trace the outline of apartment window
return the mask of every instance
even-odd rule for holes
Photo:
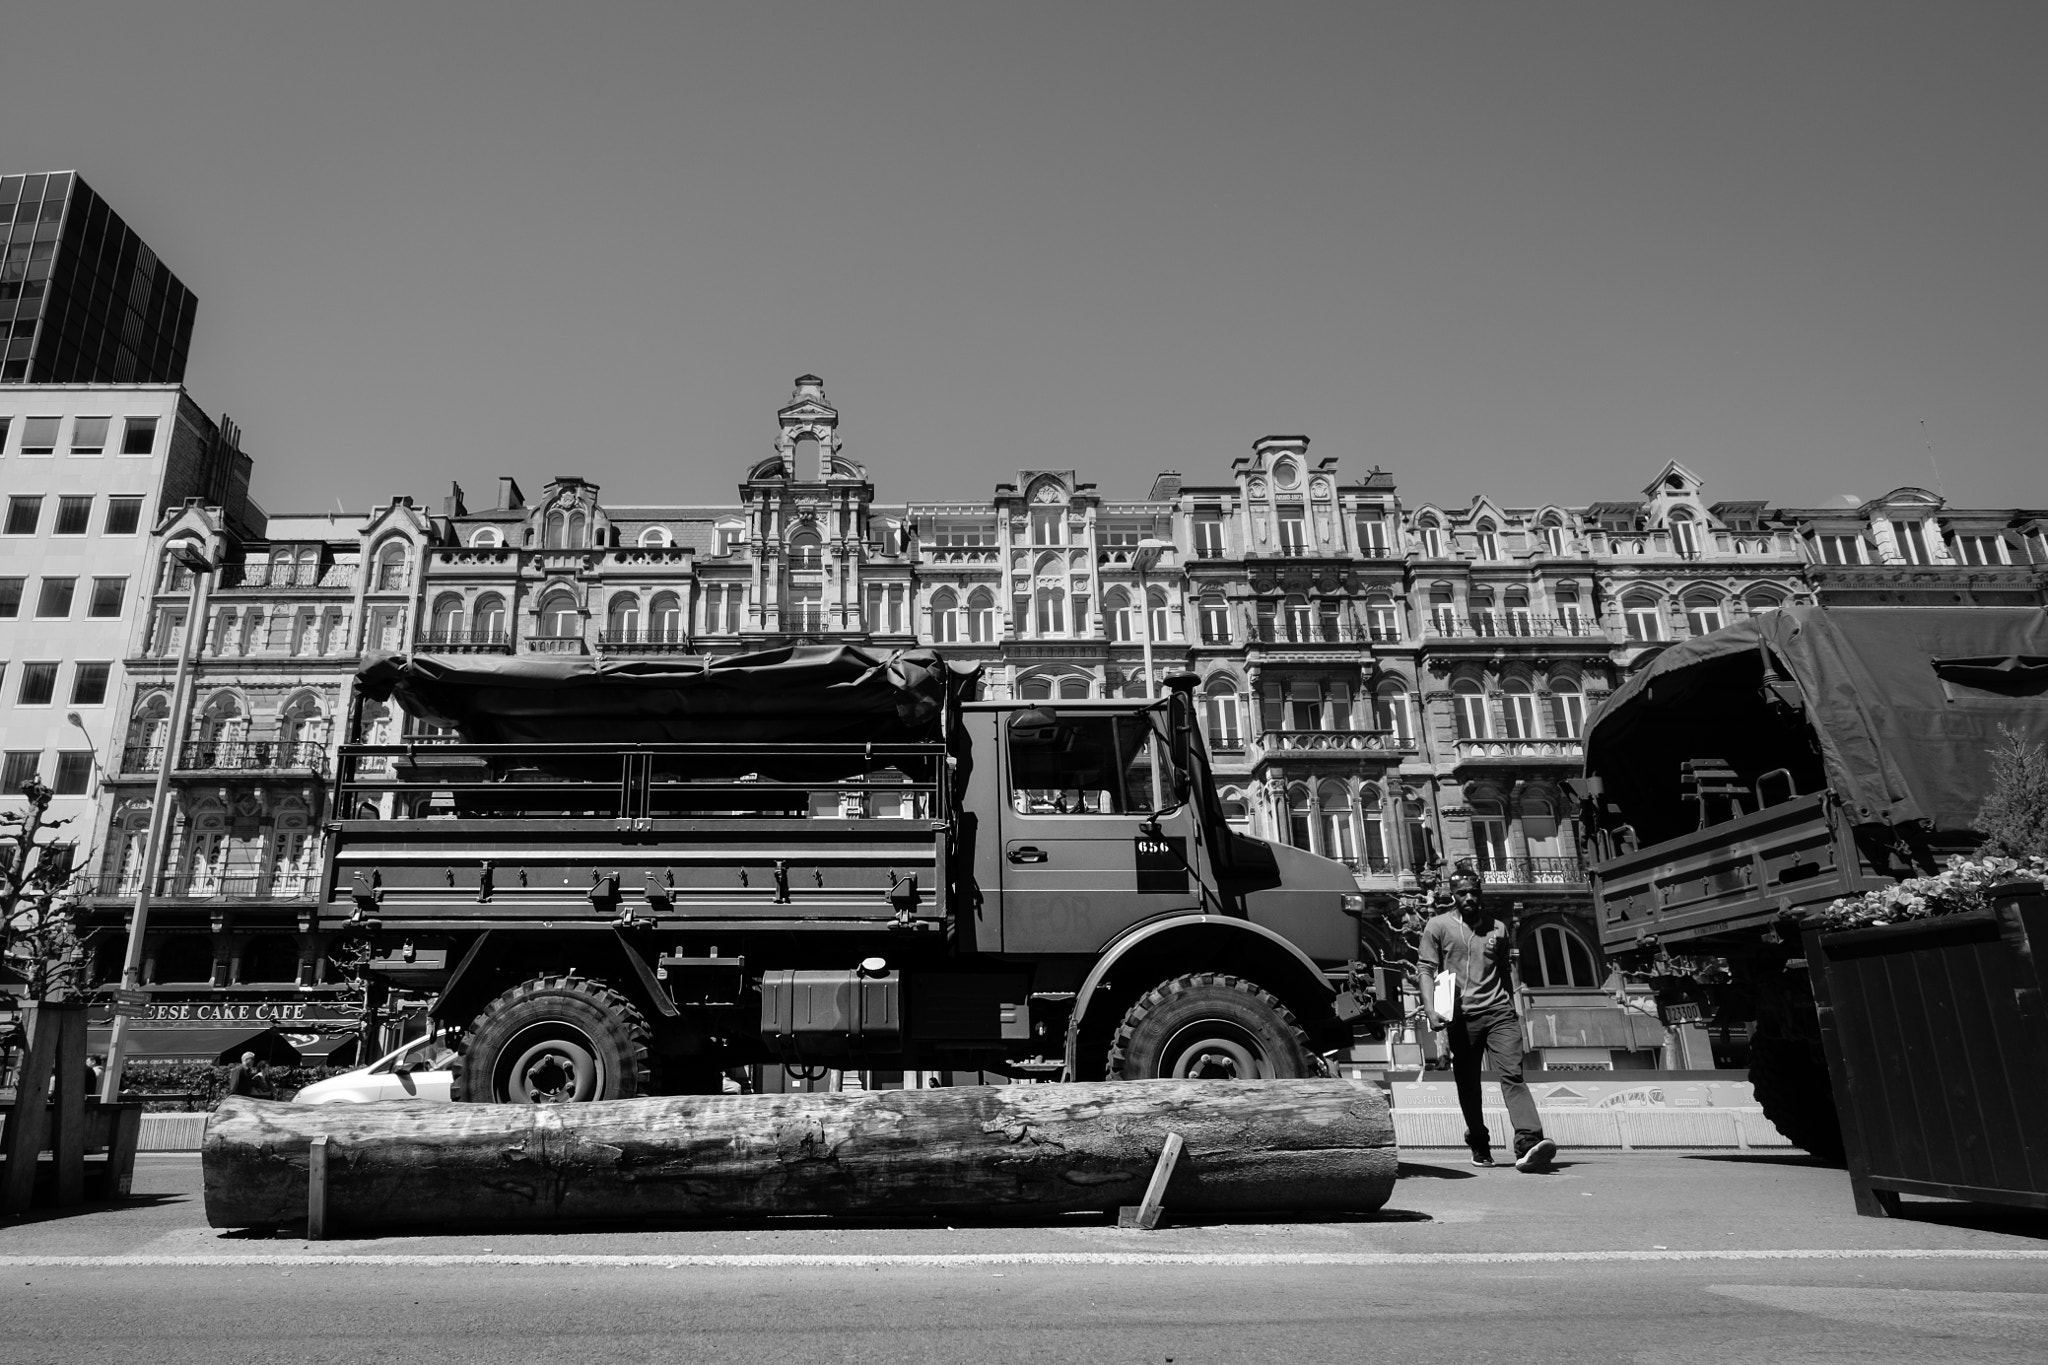
[[[1819,562],[1827,564],[1860,564],[1864,562],[1861,537],[1846,535],[1821,535],[1815,537],[1815,549]]]
[[[24,420],[20,451],[22,455],[50,455],[54,453],[61,418],[52,416],[31,416]]]
[[[906,620],[907,586],[903,584],[870,584],[867,593],[868,631],[900,635],[907,629]]]
[[[1034,509],[1030,514],[1031,544],[1039,546],[1056,546],[1065,544],[1066,516],[1064,509]]]
[[[153,416],[131,417],[125,419],[121,453],[125,456],[146,456],[153,453],[159,419]]]
[[[1400,640],[1400,611],[1393,603],[1385,601],[1370,602],[1367,607],[1368,630],[1372,640],[1378,642],[1391,642]]]
[[[1506,874],[1509,867],[1508,842],[1508,825],[1500,802],[1493,800],[1472,801],[1470,821],[1474,853],[1482,873]]]
[[[1282,507],[1278,519],[1280,547],[1284,554],[1299,555],[1306,552],[1305,522],[1300,507]]]
[[[1574,987],[1584,989],[1597,987],[1599,979],[1593,955],[1585,940],[1578,934],[1562,925],[1553,923],[1539,926],[1532,937],[1533,952],[1525,950],[1521,955],[1527,985],[1538,987]]]
[[[1443,559],[1443,538],[1441,529],[1433,523],[1425,523],[1420,529],[1423,557],[1431,559]]]
[[[42,495],[13,495],[9,499],[5,530],[7,535],[33,535],[37,533],[43,499]]]
[[[17,704],[27,706],[49,705],[53,701],[59,664],[54,662],[31,662],[23,665],[17,696]]]
[[[1680,556],[1688,559],[1697,558],[1699,553],[1695,526],[1689,517],[1674,516],[1671,520],[1670,527],[1674,550]]]
[[[1355,525],[1359,550],[1362,556],[1368,558],[1384,558],[1388,556],[1388,541],[1386,524],[1378,513],[1359,513],[1356,518]]]
[[[104,453],[111,418],[103,416],[81,416],[74,419],[70,453],[76,456],[95,456]]]
[[[1066,630],[1065,593],[1057,586],[1041,586],[1036,589],[1034,596],[1036,632],[1041,638],[1063,635]]]
[[[1506,684],[1502,695],[1504,727],[1508,738],[1522,740],[1538,739],[1536,700],[1527,683],[1517,680]]]
[[[1890,523],[1899,554],[1905,562],[1913,564],[1928,564],[1930,560],[1923,524],[1917,521],[1902,521],[1894,519]]]
[[[1194,525],[1194,545],[1196,557],[1205,559],[1222,558],[1225,552],[1224,539],[1224,528],[1220,514],[1197,514]]]
[[[143,500],[140,496],[126,495],[113,495],[109,499],[103,535],[131,535],[138,530]]]
[[[1954,539],[1954,556],[1960,562],[1967,565],[1998,565],[2010,562],[2002,537],[1993,535],[1957,535]]]
[[[1694,596],[1686,599],[1684,605],[1689,630],[1692,635],[1704,635],[1721,628],[1724,623],[1722,610],[1718,600],[1710,597]]]
[[[26,579],[19,577],[0,577],[0,619],[9,619],[18,617]]]
[[[5,750],[4,760],[0,760],[0,790],[10,796],[19,793],[24,785],[38,776],[42,751]]]
[[[1373,724],[1375,729],[1385,733],[1398,748],[1407,748],[1413,745],[1413,724],[1406,691],[1399,683],[1387,683],[1375,693],[1373,700]]]
[[[817,585],[792,585],[784,614],[784,629],[806,633],[822,631],[826,626],[822,587]]]
[[[402,590],[408,586],[409,561],[406,546],[402,543],[389,543],[378,552],[376,571],[376,589],[380,591]]]
[[[1559,738],[1576,739],[1582,734],[1585,718],[1585,699],[1576,682],[1568,679],[1557,679],[1552,682],[1549,708],[1553,733]]]
[[[1650,642],[1663,640],[1663,614],[1661,606],[1654,597],[1644,594],[1633,594],[1624,599],[1623,612],[1628,640],[1635,642]]]
[[[1457,738],[1464,740],[1487,739],[1492,735],[1487,699],[1477,683],[1466,680],[1455,684],[1453,696]]]
[[[55,794],[61,796],[82,796],[88,793],[92,771],[93,758],[88,750],[59,751],[52,786]]]
[[[64,619],[70,616],[75,593],[76,579],[71,577],[46,577],[41,580],[36,615],[39,619]]]
[[[0,413],[0,452],[4,452],[5,446],[11,423],[11,417]]]
[[[715,530],[714,552],[719,557],[729,557],[738,552],[744,528],[737,524],[719,525]]]
[[[996,637],[996,625],[993,594],[985,587],[974,591],[970,596],[966,615],[967,635],[969,642],[980,643],[992,642]]]
[[[1227,603],[1221,595],[1210,595],[1201,599],[1199,609],[1200,628],[1202,641],[1206,644],[1224,644],[1230,642],[1229,613]]]
[[[56,519],[53,534],[63,536],[81,536],[87,533],[93,501],[92,495],[62,495],[59,499]]]
[[[705,631],[711,634],[737,634],[740,628],[744,589],[743,584],[713,583],[707,586],[705,602]]]
[[[1496,531],[1490,524],[1483,523],[1477,528],[1476,537],[1478,557],[1483,560],[1492,561],[1500,558],[1498,537]]]
[[[1205,718],[1211,748],[1218,752],[1239,752],[1243,746],[1239,695],[1233,683],[1225,678],[1211,684],[1204,697]]]
[[[1540,531],[1546,554],[1553,557],[1564,557],[1567,553],[1567,534],[1563,526],[1553,523],[1544,526]]]

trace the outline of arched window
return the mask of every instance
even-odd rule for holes
[[[1066,595],[1062,586],[1040,579],[1033,594],[1035,632],[1041,637],[1054,637],[1066,634]]]
[[[1169,628],[1171,624],[1167,594],[1163,588],[1153,587],[1147,590],[1148,627],[1151,639],[1156,643],[1169,640],[1174,633]]]
[[[239,981],[244,984],[293,982],[297,979],[299,968],[299,950],[296,938],[281,934],[262,934],[251,938],[241,949],[239,964]]]
[[[281,745],[286,751],[283,757],[287,766],[315,766],[324,753],[329,725],[318,698],[310,693],[301,693],[293,698],[280,710],[279,735]]]
[[[547,593],[542,600],[539,613],[539,632],[542,637],[557,639],[575,638],[581,634],[581,615],[574,595],[568,589],[558,588]]]
[[[973,643],[990,643],[994,641],[996,632],[993,593],[986,587],[975,589],[969,596],[967,614],[967,639]]]
[[[1287,789],[1287,840],[1292,846],[1306,850],[1313,850],[1312,817],[1308,788],[1302,784],[1294,784]]]
[[[1376,596],[1369,599],[1366,605],[1366,612],[1369,638],[1375,642],[1393,642],[1401,639],[1400,623],[1401,609],[1388,596]]]
[[[503,534],[498,528],[485,526],[479,528],[472,533],[469,542],[472,547],[499,547],[503,545]]]
[[[1593,989],[1601,983],[1595,957],[1585,938],[1575,929],[1562,923],[1553,922],[1539,925],[1527,935],[1520,959],[1525,983],[1531,987]]]
[[[1622,606],[1628,640],[1635,642],[1654,642],[1664,639],[1662,607],[1655,595],[1645,590],[1636,590],[1625,595]]]
[[[1552,733],[1559,738],[1577,739],[1582,735],[1586,717],[1586,702],[1578,682],[1570,677],[1553,677],[1550,682],[1550,712]]]
[[[1230,642],[1229,612],[1226,600],[1221,592],[1212,590],[1200,599],[1199,609],[1200,627],[1202,642],[1206,644],[1225,644]]]
[[[1241,699],[1235,680],[1226,676],[1216,676],[1205,686],[1203,700],[1206,728],[1211,750],[1220,753],[1238,753],[1244,748]]]
[[[1717,596],[1709,592],[1696,590],[1685,595],[1683,602],[1689,632],[1695,636],[1708,634],[1721,628],[1725,623],[1721,602]]]
[[[1780,609],[1783,605],[1783,598],[1778,592],[1764,588],[1757,588],[1749,591],[1744,598],[1744,604],[1752,617],[1765,611]]]
[[[935,643],[953,643],[960,639],[960,617],[957,594],[951,589],[940,589],[932,595],[930,606],[932,626],[932,637]]]
[[[638,536],[638,543],[644,547],[670,547],[673,543],[672,535],[665,527],[647,527]]]
[[[249,721],[237,697],[224,691],[211,698],[202,710],[199,728],[200,751],[197,765],[209,768],[241,768]]]
[[[435,602],[430,622],[430,638],[437,643],[454,643],[462,639],[465,623],[465,606],[460,594],[451,592],[440,594]]]
[[[1349,789],[1341,782],[1329,781],[1321,784],[1318,790],[1318,803],[1322,834],[1322,854],[1351,864],[1357,861],[1357,845]]]
[[[1423,557],[1429,559],[1444,559],[1444,543],[1442,529],[1433,517],[1424,517],[1418,524]]]
[[[1492,561],[1500,558],[1498,537],[1496,527],[1490,521],[1482,520],[1475,527],[1475,538],[1479,560]]]
[[[1225,820],[1234,827],[1242,829],[1248,825],[1250,817],[1246,801],[1241,790],[1234,787],[1226,787],[1219,794],[1219,798]]]
[[[403,541],[393,540],[381,547],[377,554],[375,586],[378,591],[393,591],[405,589],[408,585],[408,547]]]
[[[1504,880],[1509,867],[1507,822],[1501,802],[1490,798],[1470,802],[1472,839],[1475,859],[1482,873],[1496,874],[1488,880]]]
[[[1105,594],[1103,601],[1104,616],[1108,637],[1112,642],[1129,643],[1135,638],[1135,626],[1129,595],[1123,588],[1114,588]]]
[[[1453,691],[1457,738],[1464,740],[1483,740],[1491,737],[1491,728],[1486,696],[1478,683],[1469,679],[1460,679],[1454,684]]]
[[[1669,526],[1674,551],[1682,557],[1690,559],[1699,557],[1699,542],[1696,526],[1689,511],[1682,509],[1673,509],[1669,518]]]
[[[1507,739],[1526,740],[1538,738],[1536,704],[1532,688],[1527,681],[1515,677],[1504,682],[1502,692],[1504,730]]]
[[[684,641],[684,613],[680,596],[676,592],[664,591],[654,595],[650,603],[647,617],[648,639],[653,642],[675,644]]]
[[[615,643],[636,643],[641,623],[641,607],[637,595],[630,592],[621,592],[613,596],[608,604],[607,621],[607,633]]]
[[[793,478],[804,479],[816,478],[822,467],[819,461],[820,441],[814,433],[806,432],[796,437],[792,444],[790,462]]]
[[[1365,870],[1371,873],[1383,875],[1389,874],[1394,870],[1388,854],[1381,793],[1376,785],[1368,783],[1361,786],[1360,797],[1359,824],[1363,837],[1361,862]]]
[[[1402,829],[1407,869],[1412,872],[1421,871],[1433,866],[1439,861],[1439,855],[1429,823],[1426,802],[1417,794],[1411,790],[1404,792],[1401,804]]]
[[[1385,742],[1401,750],[1414,747],[1414,729],[1407,690],[1400,680],[1386,679],[1376,686],[1373,698],[1373,726],[1385,736]]]
[[[1053,698],[1053,679],[1044,675],[1032,675],[1019,680],[1018,694],[1021,699],[1030,700],[1047,700]]]
[[[472,622],[472,638],[481,643],[499,644],[506,641],[506,612],[505,599],[497,593],[486,593],[475,600]]]
[[[1584,633],[1584,620],[1579,588],[1576,583],[1568,581],[1558,584],[1553,593],[1560,632],[1569,635],[1578,635]]]
[[[1530,857],[1542,862],[1534,871],[1537,880],[1562,880],[1566,851],[1564,845],[1563,832],[1555,806],[1546,796],[1528,796],[1521,799],[1520,808],[1523,833]]]
[[[573,510],[568,514],[566,530],[566,547],[571,549],[584,548],[588,543],[587,521],[584,513],[580,510]]]
[[[1091,681],[1087,676],[1070,675],[1060,678],[1058,687],[1059,695],[1061,699],[1085,700],[1091,696]]]
[[[1439,636],[1454,636],[1459,633],[1453,589],[1449,583],[1438,582],[1431,585],[1429,592],[1429,609],[1432,628]]]
[[[224,809],[216,802],[210,799],[198,804],[187,825],[183,855],[179,863],[179,893],[195,897],[208,897],[224,894],[227,869],[228,834]]]
[[[1553,557],[1564,557],[1569,553],[1571,544],[1569,534],[1561,519],[1554,513],[1545,517],[1540,529],[1544,549],[1546,554]]]
[[[797,571],[814,571],[822,568],[822,545],[816,532],[805,530],[792,535],[788,544],[788,568]]]
[[[130,728],[130,751],[123,765],[132,771],[154,771],[163,760],[168,739],[169,703],[163,693],[156,693],[147,698],[135,711]]]

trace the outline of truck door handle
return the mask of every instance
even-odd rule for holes
[[[1033,846],[1023,846],[1010,849],[1007,855],[1012,863],[1045,863],[1049,856],[1042,850]]]

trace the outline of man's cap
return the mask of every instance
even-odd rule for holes
[[[1469,869],[1459,869],[1451,874],[1448,880],[1451,891],[1470,890],[1476,892],[1483,891],[1483,878],[1476,872]]]

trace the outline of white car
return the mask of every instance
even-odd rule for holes
[[[410,1099],[443,1102],[452,1102],[453,1064],[458,1054],[440,1037],[432,1035],[410,1041],[371,1065],[322,1080],[299,1090],[293,1102],[303,1104],[355,1103]]]

